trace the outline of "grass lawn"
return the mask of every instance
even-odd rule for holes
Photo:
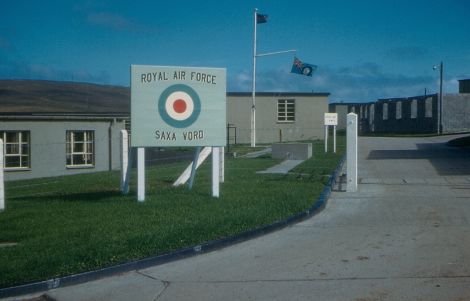
[[[0,244],[13,243],[17,245],[0,247],[0,288],[88,271],[150,256],[162,254],[178,249],[225,237],[284,219],[308,208],[316,201],[328,179],[328,175],[336,168],[344,150],[344,137],[338,137],[338,154],[324,154],[322,141],[314,141],[314,157],[298,166],[291,175],[271,175],[254,173],[279,163],[268,156],[256,159],[227,158],[225,180],[220,189],[220,198],[211,198],[210,163],[205,164],[199,169],[192,192],[185,187],[173,188],[172,183],[186,167],[186,163],[179,163],[147,167],[146,201],[141,203],[136,202],[135,175],[131,179],[131,191],[126,197],[119,193],[119,172],[104,172],[91,174],[30,180],[6,182],[6,210],[0,214]]]

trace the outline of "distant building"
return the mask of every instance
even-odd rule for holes
[[[438,133],[439,125],[442,121],[442,133],[449,133],[470,132],[470,95],[467,91],[467,86],[470,80],[460,80],[459,94],[444,94],[442,98],[442,118],[440,118],[440,113],[439,94],[434,94],[400,98],[380,99],[374,102],[364,103],[348,103],[336,102],[329,105],[330,112],[338,112],[339,116],[339,125],[345,126],[346,114],[350,112],[358,113],[359,129],[360,133],[385,133],[408,134],[427,134]]]
[[[462,79],[464,80],[459,80],[459,94],[469,94],[470,92],[470,79]]]

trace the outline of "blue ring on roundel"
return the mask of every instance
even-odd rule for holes
[[[175,84],[165,89],[160,96],[158,103],[158,111],[160,115],[164,122],[173,127],[178,128],[185,128],[191,125],[196,121],[199,116],[201,110],[201,106],[200,99],[198,95],[195,90],[188,86],[183,84]],[[167,112],[165,107],[167,99],[172,93],[181,91],[187,93],[192,99],[194,106],[193,112],[187,119],[183,120],[176,120],[170,116]]]

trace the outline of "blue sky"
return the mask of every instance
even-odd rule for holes
[[[434,65],[444,62],[444,92],[457,93],[459,79],[470,78],[470,0],[376,1],[367,0],[347,1],[332,0],[326,1],[307,0],[303,1],[219,1],[208,0],[204,1],[111,1],[29,1],[17,0],[4,3],[0,12],[0,79],[36,79],[74,81],[129,86],[129,69],[131,64],[178,66],[219,67],[227,68],[227,91],[251,91],[253,32],[253,8],[258,8],[260,13],[270,15],[267,23],[258,25],[258,53],[297,49],[295,55],[304,62],[319,65],[312,78],[290,73],[294,53],[263,57],[257,59],[257,91],[331,92],[330,101],[363,102],[382,98],[411,96],[438,91],[439,72],[432,69]]]

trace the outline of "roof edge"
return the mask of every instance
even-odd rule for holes
[[[270,96],[274,97],[283,96],[328,96],[332,93],[326,92],[256,92],[256,96]],[[251,96],[253,92],[226,92],[227,96]]]

